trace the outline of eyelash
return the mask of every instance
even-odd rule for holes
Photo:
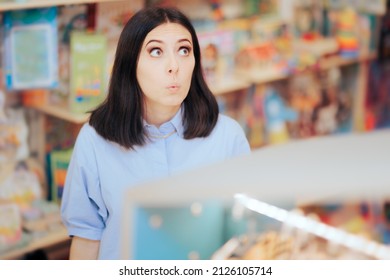
[[[189,55],[191,51],[191,48],[186,46],[185,47],[181,47],[179,50],[179,51],[185,49],[187,52],[186,56],[187,55]]]
[[[192,49],[190,47],[184,46],[182,47],[180,47],[179,50],[180,51],[184,49],[188,52],[185,54],[186,56],[189,55]],[[152,57],[153,55],[152,53],[156,51],[159,51],[161,55],[162,51],[161,49],[156,47],[157,48],[151,48],[149,52],[149,53]],[[157,56],[159,56],[158,54]]]
[[[162,52],[160,48],[152,48],[149,52],[151,56],[155,56],[153,54],[153,52],[158,51],[161,53]]]

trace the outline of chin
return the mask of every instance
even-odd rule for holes
[[[181,98],[172,98],[172,99],[165,102],[164,103],[165,105],[170,106],[180,106],[184,100],[186,98],[179,97]]]

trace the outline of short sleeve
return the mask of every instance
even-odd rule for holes
[[[236,138],[234,148],[234,154],[237,155],[243,155],[250,154],[251,151],[249,143],[247,138],[243,130],[240,125]]]
[[[251,150],[248,140],[241,125],[235,120],[225,116],[223,117],[227,118],[228,123],[228,127],[230,136],[228,137],[232,140],[231,147],[231,156],[233,157],[237,156],[250,154]]]
[[[70,236],[77,236],[93,240],[100,240],[104,228],[107,215],[107,211],[102,197],[96,159],[96,141],[93,140],[97,133],[87,124],[81,129],[77,138],[67,173],[62,200],[61,209],[62,219],[67,229]]]

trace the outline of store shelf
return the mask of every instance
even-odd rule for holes
[[[90,114],[88,113],[72,113],[66,105],[40,104],[42,105],[29,105],[28,108],[31,108],[46,115],[58,118],[75,124],[82,124],[88,121]],[[246,80],[237,78],[238,79],[230,79],[222,80],[217,83],[210,85],[211,91],[216,95],[222,95],[231,92],[247,89],[251,84]]]
[[[34,8],[38,8],[56,6],[66,5],[81,4],[95,3],[106,2],[110,2],[119,1],[117,0],[21,0],[17,1],[13,1],[1,2],[0,5],[0,12],[4,11],[15,10],[27,9]],[[125,1],[123,0],[118,0],[121,1]]]
[[[280,71],[276,71],[260,69],[252,69],[248,71],[246,70],[238,70],[237,73],[239,76],[246,77],[250,81],[255,84],[263,84],[277,81],[285,79],[300,73],[300,72],[290,74],[286,73],[281,73]],[[366,54],[362,54],[357,57],[353,58],[344,58],[340,56],[335,56],[324,58],[319,62],[318,66],[315,67],[310,71],[318,69],[321,70],[325,70],[329,69],[333,67],[341,67],[374,60],[378,57],[375,53],[368,53]]]
[[[251,84],[249,80],[239,77],[231,77],[230,79],[224,78],[226,79],[221,79],[209,84],[210,88],[214,95],[219,96],[219,95],[223,95],[229,93],[247,89],[249,88]]]
[[[243,77],[245,77],[250,81],[255,84],[263,84],[285,79],[289,77],[291,75],[284,73],[279,72],[281,71],[272,71],[261,69],[252,69],[248,71],[242,70],[236,72]]]
[[[63,229],[50,233],[43,237],[33,241],[24,247],[9,251],[2,255],[0,255],[0,259],[5,260],[18,259],[29,253],[52,246],[68,241],[69,239],[67,231],[64,227]]]
[[[340,67],[368,61],[375,60],[377,57],[376,53],[369,53],[365,54],[362,54],[355,58],[344,58],[340,56],[334,56],[329,58],[323,59],[320,63],[319,68],[323,70],[329,69],[333,67]]]
[[[55,117],[75,124],[82,124],[88,121],[89,117],[89,113],[75,113],[71,112],[67,106],[56,105],[48,104],[44,104],[40,105],[33,105],[29,106],[29,107],[47,115]]]

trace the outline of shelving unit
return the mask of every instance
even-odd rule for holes
[[[41,104],[43,105],[37,105],[29,106],[29,108],[31,108],[41,113],[64,120],[65,121],[80,125],[88,121],[89,115],[88,113],[83,114],[81,113],[73,113],[69,110],[67,106],[63,105]]]
[[[23,256],[36,250],[44,249],[62,243],[68,242],[71,240],[68,236],[67,232],[64,227],[63,229],[53,232],[49,233],[45,236],[33,241],[26,246],[16,249],[9,251],[2,255],[0,255],[0,260],[5,260],[18,259],[23,257]]]
[[[119,1],[117,0],[20,0],[18,1],[14,1],[4,2],[0,3],[0,12],[8,11],[13,10],[19,10],[23,9],[38,8],[54,6],[68,5],[85,4],[105,2],[110,2]],[[121,1],[123,0],[118,0]]]
[[[211,90],[215,96],[218,96],[233,92],[239,91],[247,89],[251,86],[251,81],[247,78],[236,75],[236,76],[231,77],[230,79],[225,78],[227,79],[218,80],[214,82],[209,84]]]
[[[377,58],[377,55],[374,51],[373,53],[361,54],[358,57],[354,58],[344,58],[340,56],[334,56],[330,58],[326,59],[323,59],[320,63],[319,67],[321,70],[325,70],[329,69],[333,67],[341,67],[350,65],[358,63],[362,63],[374,60]]]
[[[30,150],[42,164],[45,162],[45,156],[44,149],[45,145],[44,124],[44,119],[48,116],[57,118],[73,124],[79,127],[88,120],[90,114],[76,114],[71,112],[67,106],[47,104],[39,104],[41,105],[26,106],[26,111],[29,121],[29,126],[30,134],[34,135],[30,140]],[[42,250],[56,254],[61,252],[67,254],[63,250],[68,250],[70,242],[67,231],[64,227],[49,232],[45,235],[35,239],[26,245],[21,247],[10,250],[0,254],[0,259],[23,259],[25,256],[38,250]],[[108,2],[121,1],[123,0],[22,0],[18,1],[0,2],[0,13],[8,11],[56,6],[71,5],[99,3]]]
[[[218,80],[209,84],[211,91],[217,96],[221,96],[226,94],[248,89],[250,86],[269,83],[285,79],[296,74],[290,74],[266,72],[259,70],[246,71],[240,70],[242,71],[237,71],[236,75],[228,79]],[[68,109],[67,105],[55,104],[43,104],[39,105],[34,105],[29,107],[49,116],[55,117],[78,125],[85,123],[89,117],[88,113],[83,114],[81,113],[73,113]],[[371,54],[361,55],[355,58],[348,59],[337,56],[322,60],[317,68],[323,70],[329,69],[332,67],[341,67],[371,61],[377,58],[375,53],[369,53]]]
[[[70,110],[66,104],[41,104],[37,105],[31,105],[27,107],[35,110],[48,116],[55,117],[63,120],[77,125],[81,125],[89,120],[90,113],[74,113]],[[237,76],[230,79],[226,79],[218,81],[215,83],[211,83],[210,87],[212,91],[216,96],[223,95],[229,93],[248,89],[251,85],[250,81],[242,77]]]
[[[359,63],[362,63],[376,59],[377,55],[374,53],[367,54],[362,54],[355,58],[344,58],[340,56],[334,56],[322,59],[317,66],[312,69],[308,69],[311,71],[318,69],[319,70],[325,70],[329,69],[333,67],[342,67]],[[293,75],[297,75],[298,73],[289,74],[285,73],[251,69],[250,71],[242,70],[237,71],[238,75],[243,77],[247,77],[248,80],[255,84],[263,84],[277,81],[285,79]]]
[[[267,200],[275,200],[290,197],[292,192],[296,195],[303,194],[307,197],[300,197],[301,202],[311,201],[337,195],[339,191],[345,193],[352,192],[355,188],[348,179],[359,181],[358,186],[366,186],[374,179],[382,178],[383,166],[390,164],[386,161],[390,156],[388,148],[381,151],[378,149],[390,141],[388,130],[368,136],[353,135],[342,138],[335,136],[291,142],[283,146],[268,147],[255,152],[253,156],[232,161],[205,169],[200,170],[153,184],[146,185],[144,189],[131,190],[126,198],[130,201],[141,204],[164,206],[179,202],[214,197],[229,199],[238,191],[253,190],[255,194]],[[218,97],[228,94],[243,92],[254,86],[287,79],[295,74],[275,73],[254,69],[237,71],[233,77],[229,77],[209,83],[211,91]],[[44,118],[50,116],[80,126],[89,120],[89,113],[79,114],[71,112],[66,104],[42,104],[28,107],[29,112],[38,117],[30,129],[34,135],[34,145],[37,151],[45,145],[45,138],[43,133]],[[16,10],[58,6],[112,2],[126,0],[20,0],[0,3],[0,12]],[[37,240],[22,248],[0,255],[0,259],[14,259],[36,250],[69,241],[66,231],[62,230]],[[367,53],[351,59],[334,56],[321,60],[315,70],[325,70],[334,67],[342,67],[355,64],[360,64],[359,76],[366,76],[368,72],[366,64],[377,58],[376,53]],[[316,158],[317,153],[327,151],[324,146],[334,143],[340,151],[345,152],[349,155],[355,153],[355,158],[344,157],[338,161],[328,153]],[[357,172],[351,169],[350,165],[362,161],[362,153],[371,160],[375,158],[380,160],[372,165],[367,161],[363,162],[358,168],[365,168],[370,176],[365,176],[364,172]],[[362,94],[358,93],[356,103],[354,124],[361,123],[363,103]],[[322,177],[317,171],[323,167],[343,177]],[[367,146],[350,145],[350,139],[364,139],[374,143]],[[389,176],[385,176],[381,184],[376,186],[379,191],[384,186],[388,187]],[[293,171],[299,168],[305,168],[309,170],[302,177]],[[359,90],[365,90],[366,79],[357,81]],[[312,151],[312,155],[307,158],[301,156],[303,152]],[[41,151],[38,157],[41,162],[46,161]],[[293,182],[293,188],[286,191],[285,186]],[[131,230],[131,225],[127,225],[126,234]],[[280,174],[273,174],[273,170],[279,170]],[[126,216],[133,210],[127,208]],[[347,189],[342,183],[349,184]],[[179,185],[186,188],[174,188]],[[362,130],[355,126],[355,131]],[[330,183],[335,188],[329,189]],[[348,180],[339,182],[341,178]],[[313,190],[312,186],[316,186],[317,190]],[[126,246],[130,246],[128,238]],[[337,144],[338,138],[342,144]],[[195,189],[200,192],[193,193]],[[389,155],[386,159],[383,155]],[[133,203],[127,207],[133,207]],[[176,195],[172,196],[173,191]]]

